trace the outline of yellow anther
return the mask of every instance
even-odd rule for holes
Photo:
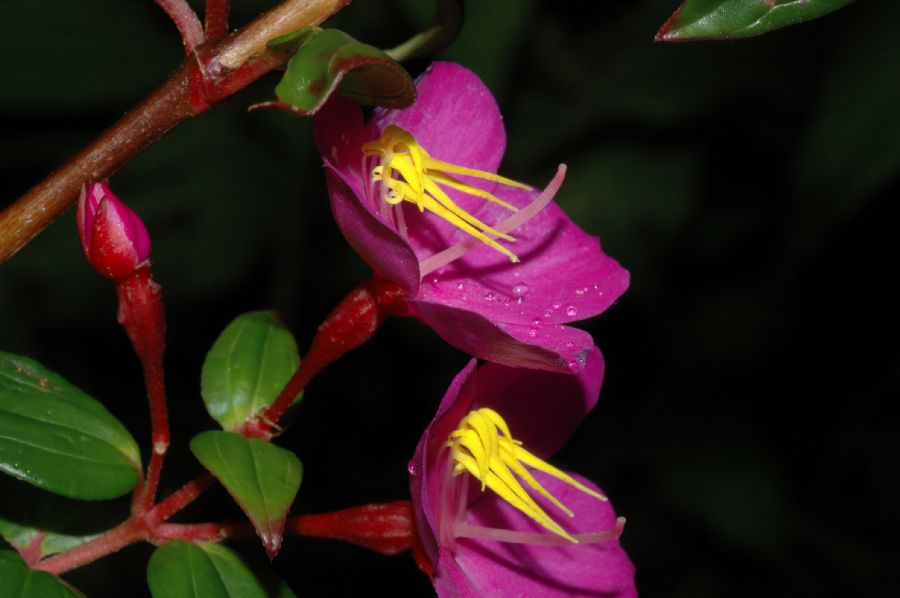
[[[409,133],[397,126],[391,124],[377,140],[363,144],[362,149],[365,156],[379,158],[379,162],[371,171],[372,181],[381,183],[380,200],[391,205],[400,204],[404,201],[414,204],[422,212],[429,211],[508,257],[512,263],[520,259],[511,251],[495,240],[500,239],[512,242],[515,238],[497,230],[473,216],[453,201],[442,187],[450,188],[491,202],[511,211],[518,211],[513,205],[484,190],[460,181],[455,175],[477,178],[516,188],[531,190],[529,186],[496,174],[452,164],[432,158]]]
[[[454,474],[458,475],[467,472],[480,481],[483,492],[487,487],[512,506],[519,510],[549,531],[573,543],[578,540],[568,533],[541,508],[519,481],[520,479],[535,492],[544,497],[569,516],[573,516],[572,512],[538,482],[525,466],[541,471],[599,500],[607,500],[604,496],[583,485],[567,474],[538,458],[522,447],[522,443],[513,438],[505,421],[495,410],[482,408],[470,412],[464,417],[448,439]]]

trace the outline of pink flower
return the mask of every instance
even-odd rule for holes
[[[91,265],[103,275],[118,281],[130,276],[140,266],[148,260],[150,249],[150,236],[140,217],[112,193],[107,182],[92,183],[82,190],[77,209],[78,230],[84,252]]]
[[[617,519],[610,504],[592,482],[573,473],[568,481],[557,476],[566,474],[540,461],[560,448],[597,401],[603,370],[601,353],[595,348],[588,356],[583,371],[575,376],[543,371],[519,369],[489,362],[477,368],[475,359],[456,376],[441,403],[436,415],[422,436],[410,465],[412,502],[421,548],[431,566],[434,585],[440,597],[513,596],[599,596],[621,598],[636,596],[634,568],[618,540],[625,520]],[[478,451],[498,456],[515,471],[510,455],[520,450],[531,455],[517,458],[528,466],[536,482],[574,514],[571,518],[527,482],[527,478],[516,471],[516,478],[542,512],[514,506],[518,499],[509,497],[502,464],[481,477]],[[495,427],[475,420],[466,425],[473,413],[503,418],[494,438],[484,431]],[[560,526],[562,532],[551,530],[552,524]],[[504,426],[512,436],[505,440]],[[506,496],[494,491],[496,485]]]
[[[436,63],[417,81],[417,102],[403,110],[377,110],[365,125],[360,108],[342,97],[333,97],[317,115],[314,125],[317,144],[324,160],[329,194],[335,219],[350,244],[379,276],[402,287],[409,311],[457,348],[484,359],[509,365],[559,371],[578,371],[594,345],[589,334],[564,324],[596,315],[611,305],[628,287],[628,272],[603,252],[598,239],[583,232],[552,200],[564,179],[564,165],[543,192],[495,175],[506,146],[501,114],[491,93],[472,72],[452,63]]]

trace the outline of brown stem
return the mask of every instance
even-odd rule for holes
[[[268,69],[283,66],[288,56],[265,51],[267,41],[308,25],[318,24],[347,5],[351,0],[286,0],[225,39],[211,45],[201,45],[163,85],[66,163],[0,213],[0,263],[6,261],[64,212],[76,199],[84,182],[104,179],[141,153],[175,126],[242,88],[267,71],[256,67],[253,78],[240,78],[240,88],[232,85],[222,91],[216,87],[216,82],[252,64],[252,60],[266,52]],[[198,71],[202,77],[201,83],[204,103],[198,103],[191,93],[196,93]],[[203,67],[197,58],[202,55]]]

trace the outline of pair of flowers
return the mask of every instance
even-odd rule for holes
[[[602,251],[598,240],[576,227],[552,200],[565,175],[564,165],[543,192],[495,174],[505,149],[505,130],[494,98],[476,75],[457,65],[437,62],[418,80],[416,104],[404,110],[377,110],[366,124],[358,105],[334,96],[315,117],[315,139],[323,158],[334,217],[347,240],[380,277],[402,288],[405,308],[454,346],[489,363],[477,367],[474,359],[457,375],[421,439],[409,467],[421,567],[430,573],[439,596],[635,596],[634,568],[617,540],[622,524],[599,489],[586,479],[559,471],[542,460],[560,448],[597,401],[604,368],[602,356],[587,333],[564,324],[601,313],[628,287],[628,273]],[[572,515],[563,526],[548,512]]]
[[[542,192],[495,174],[505,149],[505,133],[497,104],[476,75],[454,64],[436,63],[418,80],[416,104],[405,110],[376,112],[365,126],[358,105],[334,96],[315,118],[316,141],[324,158],[332,211],[347,240],[380,277],[402,289],[404,308],[456,347],[488,362],[478,368],[474,359],[456,376],[410,461],[411,492],[418,534],[417,561],[431,575],[439,596],[521,595],[526,596],[634,596],[634,569],[618,541],[622,523],[598,488],[586,479],[560,471],[541,460],[559,449],[598,400],[604,360],[587,333],[564,324],[603,312],[628,286],[628,273],[602,252],[599,241],[575,226],[552,200],[565,175],[564,166]],[[140,219],[101,183],[88,187],[78,206],[79,231],[87,258],[102,273],[119,282],[128,279],[147,262],[150,239]],[[564,527],[550,514],[561,511],[573,518]]]

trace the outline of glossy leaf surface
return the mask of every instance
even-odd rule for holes
[[[129,492],[137,482],[140,468],[140,457],[137,445],[127,430],[99,402],[85,394],[61,377],[28,358],[0,352],[0,470],[34,485],[67,497],[90,500],[115,498]]]
[[[271,558],[276,554],[280,548],[285,517],[298,491],[302,477],[302,463],[293,453],[263,440],[246,438],[237,433],[209,431],[199,434],[192,439],[190,446],[195,456],[222,484],[249,517]]]
[[[206,357],[201,375],[201,392],[208,411],[226,430],[237,430],[247,418],[274,401],[297,367],[300,361],[296,343],[291,333],[270,311],[259,311],[241,315],[229,324],[216,341]]]
[[[291,34],[272,40],[269,46],[295,53],[288,63],[285,73],[274,91],[280,102],[268,105],[284,108],[302,115],[313,115],[335,90],[360,103],[391,108],[402,108],[410,105],[415,98],[415,86],[410,76],[399,63],[377,48],[360,42],[339,30],[308,27]]]
[[[677,10],[663,25],[656,36],[656,41],[676,41],[741,38],[754,36],[819,17],[853,2],[853,0],[684,0]]]
[[[82,594],[78,592],[53,575],[47,572],[31,570],[25,562],[14,551],[2,550],[0,554],[0,594],[5,598],[83,598]]]
[[[193,543],[177,540],[165,544],[155,551],[148,564],[147,579],[153,598],[289,598],[296,596],[282,581],[271,579],[272,575],[260,575],[249,567],[232,551],[221,544],[209,542]]]

